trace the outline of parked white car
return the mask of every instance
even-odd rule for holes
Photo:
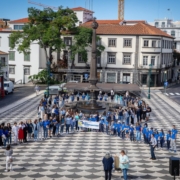
[[[4,81],[4,90],[6,95],[10,93],[13,93],[14,89],[14,85],[12,81]]]

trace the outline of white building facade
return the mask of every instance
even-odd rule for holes
[[[8,57],[8,53],[6,52],[4,52],[0,50],[0,67],[1,65],[0,70],[0,76],[3,76],[4,77],[4,81],[8,81],[9,79],[9,68]]]
[[[147,86],[149,77],[149,69],[151,64],[151,86],[158,86],[163,85],[164,81],[168,80],[170,82],[174,75],[172,66],[173,58],[172,54],[173,50],[173,45],[174,41],[173,37],[169,36],[165,33],[153,27],[143,23],[134,22],[134,23],[130,25],[126,21],[126,25],[118,24],[115,25],[113,21],[107,24],[103,21],[103,25],[99,20],[99,28],[97,29],[97,33],[101,39],[101,43],[105,48],[100,57],[97,57],[98,75],[99,82],[116,83],[139,83]],[[86,82],[84,75],[89,73],[89,67],[91,59],[91,51],[89,48],[88,53],[88,62],[84,64],[84,62],[80,55],[76,55],[75,60],[75,68],[71,76],[71,80],[75,80],[82,81]],[[138,29],[144,29],[148,32],[138,32]],[[127,33],[128,29],[132,32]]]
[[[98,76],[99,82],[116,83],[139,83],[144,85],[148,85],[149,73],[149,65],[151,64],[152,71],[151,76],[151,86],[157,86],[162,85],[165,80],[171,81],[176,75],[173,71],[172,64],[173,60],[172,55],[173,50],[174,38],[162,31],[148,24],[144,21],[125,21],[121,22],[120,20],[98,20],[99,26],[97,30],[97,34],[101,39],[101,44],[106,48],[98,58],[97,56]],[[46,68],[46,60],[44,52],[39,46],[37,42],[33,42],[30,47],[30,54],[21,54],[15,49],[11,50],[9,46],[9,37],[13,30],[22,30],[24,24],[28,22],[28,18],[25,18],[9,22],[10,29],[0,30],[0,49],[9,54],[9,77],[11,81],[18,82],[27,83],[30,75],[36,74],[41,70]],[[70,80],[77,80],[81,82],[88,82],[84,75],[89,74],[91,57],[91,49],[88,47],[88,62],[85,63],[80,54],[76,55],[73,69],[61,68],[60,67],[56,73],[60,76],[61,81],[66,79],[67,75],[70,76]],[[79,7],[73,9],[76,13],[79,20],[79,23],[86,27],[91,27],[93,12],[83,8]],[[55,63],[64,56],[66,56],[68,60],[68,68],[71,63],[70,54],[67,49],[60,53],[53,53],[53,60]],[[73,43],[73,36],[64,37],[65,44],[70,45]]]
[[[166,33],[170,35],[175,38],[174,41],[173,47],[176,51],[180,52],[180,21],[174,21],[171,19],[166,18],[164,19],[155,19],[154,22],[148,23],[160,29]],[[179,73],[180,76],[180,63],[177,63],[177,60],[175,60],[173,70],[174,75],[173,80],[174,82],[177,78]]]

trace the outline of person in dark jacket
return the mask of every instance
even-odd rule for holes
[[[102,161],[104,167],[105,175],[105,180],[111,180],[111,172],[113,167],[113,163],[114,161],[112,157],[109,152],[107,152]]]

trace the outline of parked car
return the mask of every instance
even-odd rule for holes
[[[4,90],[6,95],[10,93],[13,93],[14,89],[14,85],[12,81],[4,81]]]

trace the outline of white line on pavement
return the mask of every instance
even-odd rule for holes
[[[169,93],[171,95],[175,95],[173,93]]]
[[[168,96],[170,96],[166,93],[163,93]]]
[[[176,95],[180,95],[180,93],[175,93]]]

